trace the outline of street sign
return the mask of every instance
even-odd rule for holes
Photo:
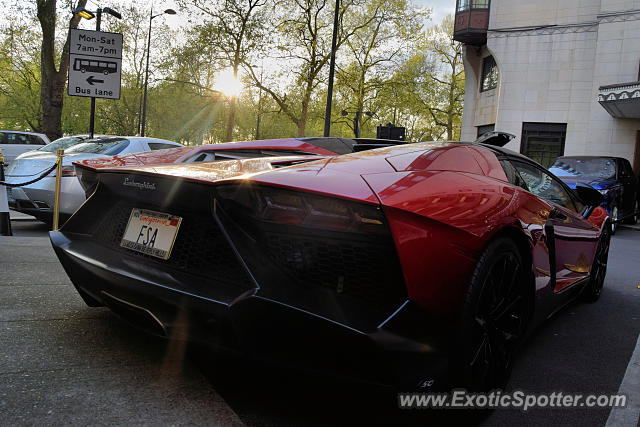
[[[99,98],[120,99],[122,44],[122,34],[86,30],[72,29],[70,36],[70,52],[68,86],[68,95]]]

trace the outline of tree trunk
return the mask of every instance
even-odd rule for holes
[[[298,132],[297,137],[301,138],[306,136],[305,135],[307,119],[307,107],[303,105],[303,110],[301,114],[300,118],[297,124],[298,126]]]
[[[233,140],[233,130],[235,123],[235,119],[237,104],[237,96],[233,95],[231,98],[230,103],[229,115],[226,130],[225,142],[229,142]]]
[[[41,131],[47,135],[51,141],[62,136],[61,118],[62,114],[64,90],[66,85],[69,60],[69,32],[61,55],[60,69],[56,70],[54,57],[55,53],[56,9],[56,0],[37,0],[37,16],[42,29],[41,62],[41,93],[40,100],[42,115],[40,122]],[[77,28],[80,17],[74,14],[69,23],[69,28]],[[77,7],[85,7],[87,0],[79,0]]]

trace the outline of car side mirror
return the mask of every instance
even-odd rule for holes
[[[581,200],[587,207],[587,209],[584,214],[584,218],[588,218],[595,208],[600,205],[604,202],[604,196],[597,190],[591,186],[582,183],[578,183],[575,190],[578,196]]]

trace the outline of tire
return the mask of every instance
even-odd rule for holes
[[[484,392],[499,388],[504,388],[510,375],[515,351],[525,332],[531,312],[531,290],[522,256],[516,245],[511,239],[502,237],[492,241],[484,250],[478,262],[462,302],[457,333],[454,344],[451,359],[451,385],[476,392]]]
[[[606,224],[603,228],[603,232],[600,238],[596,251],[590,274],[589,280],[582,294],[583,299],[587,302],[595,302],[600,298],[606,274],[610,244],[610,234],[607,230],[611,229]]]
[[[610,227],[610,234],[614,236],[616,232],[618,227],[617,221],[618,217],[618,208],[616,203],[614,203],[611,208],[610,211],[610,216],[611,220]]]
[[[638,222],[638,218],[640,215],[639,211],[640,209],[640,201],[636,200],[633,206],[632,215],[625,221],[627,224],[634,225]]]

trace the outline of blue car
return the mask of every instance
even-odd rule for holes
[[[565,156],[557,158],[554,164],[548,169],[573,189],[579,183],[588,184],[599,190],[606,197],[602,205],[610,214],[612,222],[612,233],[615,233],[619,221],[634,224],[638,221],[640,196],[639,179],[635,175],[628,160],[623,158],[600,156]]]

